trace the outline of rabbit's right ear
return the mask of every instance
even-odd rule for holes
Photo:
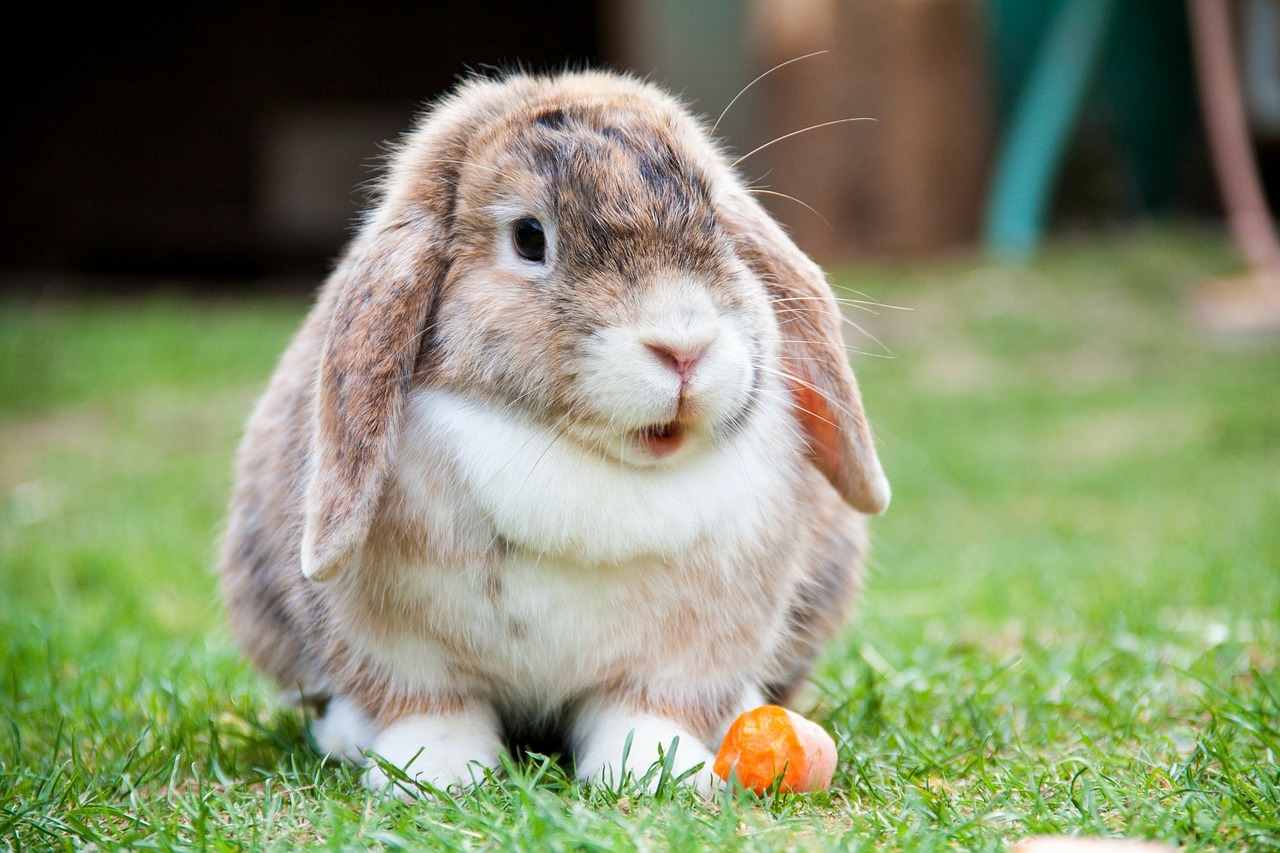
[[[465,157],[467,133],[473,132],[464,104],[457,99],[440,106],[401,147],[386,181],[383,199],[325,288],[319,310],[327,310],[327,324],[316,377],[309,479],[305,493],[301,566],[306,577],[322,580],[332,577],[357,555],[368,535],[385,483],[390,449],[398,432],[402,411],[423,346],[429,345],[429,325],[448,270],[447,242],[455,207],[459,167]]]
[[[303,574],[320,581],[329,578],[350,561],[366,539],[384,485],[389,447],[395,438],[430,314],[447,268],[443,260],[442,234],[428,222],[405,222],[363,236],[329,283],[324,298],[331,307],[316,379],[310,473],[304,501],[304,527],[301,558]]]

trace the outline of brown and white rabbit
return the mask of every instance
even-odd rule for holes
[[[318,715],[311,731],[320,750],[359,762],[367,748],[437,787],[471,781],[496,766],[510,732],[550,726],[573,748],[579,778],[612,782],[643,772],[679,738],[673,768],[706,791],[713,749],[736,714],[767,700],[785,702],[845,616],[858,586],[866,540],[863,514],[883,512],[890,497],[842,343],[839,312],[822,273],[759,206],[707,132],[677,101],[648,84],[609,72],[469,80],[427,112],[395,152],[374,206],[288,349],[246,429],[221,559],[225,602],[234,633],[251,659]],[[389,781],[375,764],[365,778],[376,789]]]

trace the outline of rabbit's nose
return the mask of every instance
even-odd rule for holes
[[[696,366],[702,359],[709,347],[709,342],[692,344],[655,343],[651,342],[645,344],[646,349],[654,355],[662,364],[670,369],[680,377],[682,384],[687,383]]]

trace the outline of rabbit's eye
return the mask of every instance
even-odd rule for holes
[[[540,263],[545,262],[546,250],[546,237],[543,225],[535,218],[522,218],[513,224],[513,240],[517,253],[523,258],[530,261]]]

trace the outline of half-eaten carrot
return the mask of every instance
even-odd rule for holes
[[[798,793],[825,790],[831,784],[837,757],[836,746],[831,736],[817,724],[798,714],[778,706],[765,705],[743,713],[732,724],[720,746],[713,768],[715,774],[726,781],[734,774],[741,786],[762,795],[780,776],[779,790]]]

